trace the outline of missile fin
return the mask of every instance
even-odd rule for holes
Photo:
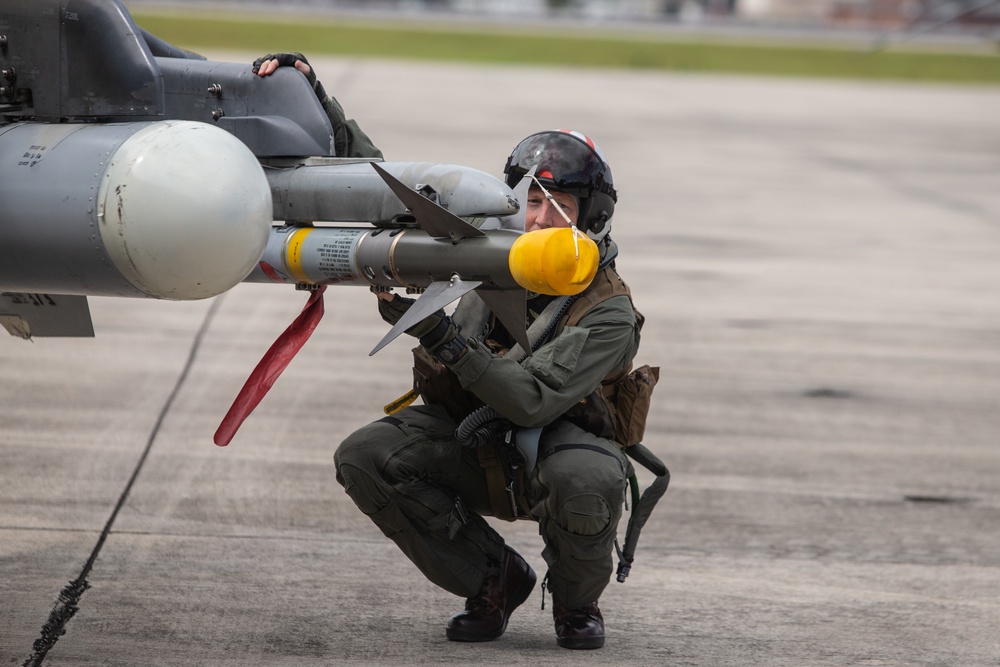
[[[520,231],[525,231],[526,221],[526,206],[528,193],[534,174],[538,166],[533,166],[524,176],[513,190],[515,196],[519,205],[518,212],[511,215],[499,217],[499,228]]]
[[[456,276],[450,281],[440,281],[431,283],[420,297],[404,314],[368,355],[372,356],[401,334],[428,316],[481,285],[482,281],[464,281]]]
[[[489,290],[483,289],[476,292],[501,322],[514,339],[529,356],[531,349],[527,334],[525,321],[527,297],[526,290]]]
[[[436,203],[414,191],[398,180],[373,161],[372,166],[402,202],[413,214],[420,228],[435,237],[449,237],[454,244],[465,238],[485,236],[484,232],[448,211]]]

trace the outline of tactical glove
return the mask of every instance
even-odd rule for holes
[[[318,86],[321,90],[321,84],[318,83],[315,69],[309,63],[307,59],[303,54],[296,52],[287,53],[268,54],[256,59],[252,65],[252,71],[255,75],[262,65],[268,61],[273,59],[278,62],[279,67],[284,66],[294,67],[296,61],[301,61],[307,65],[309,65],[310,71],[305,75],[311,86],[319,93]]]
[[[407,333],[418,338],[420,343],[430,354],[435,355],[440,348],[458,337],[459,329],[452,319],[439,310],[407,330]]]
[[[378,299],[378,309],[380,314],[384,321],[391,325],[395,325],[399,320],[408,310],[413,303],[415,303],[415,299],[395,295],[392,300]]]
[[[464,347],[464,339],[458,335],[460,329],[443,310],[439,310],[411,326],[405,333],[418,338],[420,343],[429,353],[433,355],[448,343],[458,338],[459,342],[457,347]],[[396,295],[392,300],[378,299],[378,308],[383,320],[394,326],[415,302],[413,299]]]

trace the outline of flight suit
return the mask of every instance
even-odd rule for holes
[[[613,546],[631,467],[617,444],[586,431],[562,417],[571,408],[597,389],[604,378],[629,366],[639,347],[639,324],[629,296],[617,295],[590,306],[575,325],[561,327],[555,336],[521,361],[493,352],[474,331],[464,330],[470,341],[466,353],[449,367],[464,388],[519,427],[543,427],[536,465],[524,482],[529,517],[537,521],[545,546],[542,555],[549,568],[549,587],[571,610],[598,600],[611,576]],[[334,456],[338,480],[358,506],[434,584],[465,598],[477,595],[486,576],[500,564],[505,541],[482,517],[492,513],[485,472],[476,449],[464,446],[455,437],[457,422],[441,404],[411,406],[357,430],[342,443]]]
[[[383,158],[382,152],[377,148],[355,120],[347,118],[342,106],[335,97],[329,95],[323,90],[322,85],[317,82],[313,88],[317,88],[317,94],[324,109],[331,122],[334,132],[335,153],[337,157],[368,158]]]

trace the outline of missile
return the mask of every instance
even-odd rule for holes
[[[581,239],[581,258],[576,260],[572,229],[553,228],[525,234],[505,229],[490,230],[454,245],[448,238],[436,237],[419,228],[370,228],[339,226],[322,227],[284,226],[273,227],[260,262],[244,282],[274,282],[303,285],[399,287],[419,292],[435,282],[449,282],[457,275],[464,280],[478,281],[485,289],[500,290],[524,289],[548,295],[572,295],[584,290],[593,277],[596,248],[592,241]]]
[[[584,290],[596,274],[600,251],[592,240],[569,228],[552,228],[525,233],[495,218],[476,227],[398,180],[374,162],[372,168],[386,183],[416,220],[416,226],[397,227],[303,226],[288,225],[273,228],[258,266],[248,275],[246,282],[279,282],[310,286],[365,286],[383,288],[401,287],[424,293],[372,351],[372,355],[419,320],[475,289],[524,349],[529,349],[525,329],[525,290],[550,295],[572,295]]]
[[[258,160],[245,145],[229,133],[201,122],[171,121],[89,124],[20,122],[0,127],[0,292],[143,297],[179,300],[212,297],[237,285],[256,264],[265,247],[272,222],[269,187]]]
[[[301,160],[266,159],[264,169],[273,199],[273,219],[291,224],[310,223],[315,221],[362,222],[381,227],[395,227],[414,224],[413,216],[372,167],[372,160],[344,158],[312,157]],[[512,216],[518,212],[519,204],[512,190],[496,177],[476,169],[461,165],[426,162],[379,162],[379,167],[395,178],[445,206],[454,215],[466,218],[497,216]]]

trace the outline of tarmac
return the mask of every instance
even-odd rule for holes
[[[226,449],[212,444],[212,435],[253,366],[306,302],[303,293],[273,285],[243,285],[200,303],[91,298],[96,339],[0,339],[0,665],[551,665],[792,666],[898,665],[986,667],[1000,660],[1000,87],[860,82],[313,58],[321,79],[391,159],[461,163],[499,174],[511,147],[540,128],[571,127],[594,136],[611,161],[620,195],[613,234],[622,249],[618,265],[646,319],[639,361],[662,367],[645,443],[671,468],[672,484],[643,532],[632,573],[624,584],[611,582],[601,599],[608,641],[600,651],[570,652],[555,646],[550,607],[539,591],[514,613],[505,636],[485,645],[447,642],[443,626],[463,601],[430,585],[353,504],[333,478],[332,453],[346,434],[381,415],[381,407],[410,388],[408,340],[367,356],[385,330],[366,289],[330,288],[325,321]],[[495,524],[542,576],[541,540],[532,522]],[[206,54],[249,64],[256,54]]]

